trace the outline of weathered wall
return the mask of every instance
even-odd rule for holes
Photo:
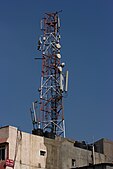
[[[100,163],[102,164],[98,164],[90,166],[85,166],[78,168],[81,169],[113,169],[113,164],[111,163]]]
[[[96,142],[95,143],[97,150],[105,155],[105,162],[112,162],[113,164],[113,141],[111,141],[107,139],[104,139],[104,138]]]
[[[47,155],[47,151],[45,146],[44,145],[44,138],[42,137],[36,136],[29,134],[23,132],[17,131],[17,129],[13,127],[10,127],[9,130],[9,140],[8,138],[9,144],[9,158],[15,160],[15,169],[28,169],[45,168],[46,159]],[[46,152],[44,156],[41,156],[40,154],[40,150],[42,150]],[[8,167],[6,168],[8,169]]]
[[[0,130],[0,143],[8,142],[7,141],[7,140],[9,136],[9,126],[4,126],[6,127],[1,127]]]
[[[5,138],[5,142],[9,143],[8,149],[9,151],[9,157],[7,158],[14,160],[15,162],[15,169],[34,169],[38,168],[47,169],[68,169],[72,167],[72,160],[76,161],[75,162],[75,167],[87,166],[88,165],[92,163],[92,152],[88,150],[80,148],[74,146],[74,141],[64,138],[58,137],[54,139],[50,139],[38,136],[37,136],[23,132],[18,131],[17,128],[9,126],[11,127],[8,127],[0,128],[0,140],[4,140]],[[113,142],[109,141],[105,139],[102,139],[96,143],[100,153],[95,153],[95,160],[96,164],[101,163],[108,162],[112,162],[113,160]],[[40,152],[42,149],[45,154],[41,156]],[[0,169],[3,169],[3,163],[1,163]],[[6,169],[10,169],[10,167],[6,167]]]
[[[53,165],[54,167],[54,169],[68,169],[72,167],[72,159],[76,161],[75,162],[76,167],[85,166],[92,164],[92,152],[84,149],[78,148],[74,146],[74,142],[70,140],[62,138],[56,138],[56,140],[52,140],[45,138],[45,139],[44,143],[47,148],[48,154],[47,158],[46,167],[48,169],[53,169]],[[104,155],[99,153],[95,153],[95,161],[96,163],[100,163],[105,162],[105,157]]]
[[[103,150],[103,139],[101,139],[97,141],[93,144],[95,144],[95,148],[98,152],[103,153],[104,153]]]
[[[9,136],[9,126],[4,126],[6,127],[1,127],[0,130],[0,144],[5,143],[6,143]],[[0,161],[0,169],[4,169],[4,167],[5,161]],[[8,146],[7,144],[7,148],[8,150]],[[7,154],[6,155],[7,157]]]
[[[113,164],[113,142],[107,139],[103,139],[103,153],[104,153],[106,158],[106,162],[112,162]]]
[[[62,139],[56,140],[45,138],[44,141],[44,143],[47,148],[47,153],[46,168],[49,169],[62,169],[62,157],[63,155],[61,150],[62,146]]]

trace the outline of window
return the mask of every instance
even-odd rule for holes
[[[47,151],[41,150],[40,149],[40,154],[41,156],[45,156],[46,152]]]
[[[75,167],[76,165],[76,160],[74,159],[72,159],[72,167]]]
[[[0,145],[0,160],[5,160],[5,149],[6,149],[5,145]]]

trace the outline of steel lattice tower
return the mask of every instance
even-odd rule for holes
[[[38,51],[39,49],[42,53],[42,66],[41,81],[41,85],[39,89],[40,97],[40,112],[38,115],[38,128],[41,128],[45,133],[46,131],[57,135],[63,135],[65,138],[65,129],[64,118],[63,99],[63,95],[64,91],[67,91],[67,80],[65,80],[65,78],[67,79],[68,77],[68,72],[64,75],[62,71],[63,68],[65,64],[61,62],[61,56],[60,51],[61,47],[60,42],[60,31],[59,33],[60,27],[60,20],[58,14],[58,12],[54,13],[45,13],[44,17],[41,21],[41,29],[43,33],[43,35],[39,38],[38,47]]]

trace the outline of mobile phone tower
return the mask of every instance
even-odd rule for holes
[[[59,12],[54,12],[56,13],[45,13],[44,18],[40,21],[41,30],[44,34],[40,36],[38,43],[38,50],[41,51],[42,55],[41,60],[42,58],[42,66],[41,81],[41,85],[38,91],[39,91],[40,99],[39,103],[40,105],[40,112],[39,110],[36,116],[36,105],[35,107],[36,102],[33,103],[32,115],[32,119],[34,127],[35,128],[42,129],[44,133],[48,132],[58,136],[61,135],[65,138],[65,123],[64,118],[63,97],[66,92],[67,92],[68,84],[68,71],[64,72],[63,74],[63,69],[65,65],[64,61],[62,64],[61,60],[61,56],[60,49],[61,51],[60,38],[61,38],[60,33],[60,23]],[[36,58],[39,59],[41,58]]]

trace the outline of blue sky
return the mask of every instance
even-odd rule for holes
[[[78,140],[85,140],[90,143],[94,139],[96,140],[104,137],[113,140],[113,131],[112,133],[113,125],[113,9],[113,0],[66,0],[68,1],[60,0],[50,0],[46,1],[42,0],[5,0],[0,2],[0,80],[0,126],[9,125],[18,126],[22,131],[31,132],[32,126],[30,113],[29,111],[32,101],[39,97],[37,89],[40,87],[41,65],[41,61],[34,61],[34,57],[40,57],[41,53],[36,50],[37,42],[40,35],[40,20],[45,12],[52,12],[62,10],[60,15],[61,21],[61,31],[62,57],[62,61],[64,61],[69,72],[69,84],[68,97],[64,99],[64,110],[66,126],[66,136]]]

